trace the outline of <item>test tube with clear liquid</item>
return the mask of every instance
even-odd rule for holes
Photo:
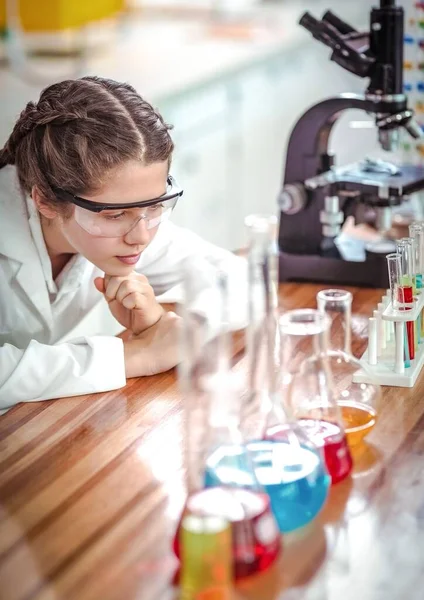
[[[393,310],[405,310],[405,306],[403,294],[402,277],[401,257],[399,253],[391,253],[386,256],[390,288],[390,301]],[[403,321],[395,321],[395,344],[394,369],[396,373],[404,373],[405,367],[410,366],[409,359],[409,352],[405,329],[405,325]]]

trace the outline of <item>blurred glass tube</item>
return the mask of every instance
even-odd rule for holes
[[[185,426],[185,444],[187,484],[189,494],[202,489],[209,431],[211,426],[211,405],[215,402],[213,417],[215,421],[221,420],[227,425],[236,421],[238,417],[238,409],[229,399],[234,397],[233,380],[230,381],[230,349],[231,339],[228,323],[228,275],[204,259],[198,258],[184,262],[182,273],[183,277],[182,285],[184,296],[184,301],[180,309],[183,322],[181,334],[182,360],[178,368],[179,382],[184,398]],[[219,398],[209,388],[209,383],[217,379],[227,380],[228,385]]]
[[[401,284],[405,286],[411,286],[415,269],[414,266],[414,247],[412,238],[403,238],[396,241],[397,252],[400,256],[401,260],[401,271],[402,277]]]
[[[409,227],[409,233],[414,242],[415,264],[415,275],[417,280],[416,282],[417,288],[422,288],[422,279],[424,268],[424,231],[423,224],[419,223],[412,223]]]
[[[402,274],[401,261],[401,255],[398,253],[391,253],[386,256],[387,261],[391,300],[392,305],[393,309],[399,308],[399,302],[400,300],[399,291],[401,283]]]

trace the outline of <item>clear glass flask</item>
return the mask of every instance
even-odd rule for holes
[[[352,470],[352,459],[349,449],[339,405],[336,400],[333,379],[328,357],[327,342],[328,333],[331,323],[328,316],[312,309],[291,310],[280,318],[283,380],[283,389],[286,402],[297,418],[301,427],[318,447],[322,449],[327,469],[334,484],[346,478]]]
[[[372,430],[376,424],[381,396],[381,387],[377,384],[355,383],[353,379],[354,374],[364,368],[352,354],[351,349],[351,317],[352,295],[349,291],[336,289],[329,289],[318,292],[317,297],[318,310],[330,318],[330,327],[328,337],[328,362],[332,375],[335,397],[340,409],[343,423],[349,445],[352,448],[358,445]]]
[[[231,526],[233,570],[236,579],[266,570],[278,556],[280,549],[280,536],[270,505],[270,498],[257,481],[249,450],[243,443],[239,427],[241,392],[239,381],[230,368],[231,348],[231,337],[228,330],[228,280],[226,274],[205,263],[201,268],[201,277],[208,279],[208,291],[207,314],[200,314],[196,293],[199,285],[199,270],[190,268],[185,274],[184,286],[185,292],[183,338],[184,359],[179,373],[184,394],[186,411],[186,436],[188,476],[188,497],[182,518],[189,514],[225,518]],[[174,550],[177,556],[181,556],[181,523],[174,544]]]
[[[252,215],[245,220],[249,236],[249,318],[247,354],[250,375],[248,407],[258,426],[255,437],[262,437],[262,441],[252,438],[252,429],[248,430],[251,437],[248,444],[255,467],[256,476],[271,498],[271,505],[281,532],[287,533],[304,526],[314,519],[323,506],[327,497],[330,480],[320,452],[308,438],[294,419],[289,419],[285,410],[281,390],[281,354],[278,321],[278,250],[275,237],[277,220],[272,216]]]

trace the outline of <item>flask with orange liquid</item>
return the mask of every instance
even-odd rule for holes
[[[328,289],[318,292],[317,297],[318,310],[329,317],[331,321],[328,338],[328,363],[332,373],[335,395],[341,414],[349,446],[353,448],[359,444],[371,431],[375,425],[377,418],[378,405],[381,395],[381,387],[377,384],[353,383],[353,375],[363,368],[357,359],[352,355],[351,346],[351,315],[352,295],[348,290],[334,289]]]

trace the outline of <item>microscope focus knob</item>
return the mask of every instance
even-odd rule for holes
[[[292,215],[298,213],[306,206],[307,200],[307,194],[304,185],[300,183],[296,183],[292,184],[285,184],[278,197],[278,205],[281,212],[288,215]]]

